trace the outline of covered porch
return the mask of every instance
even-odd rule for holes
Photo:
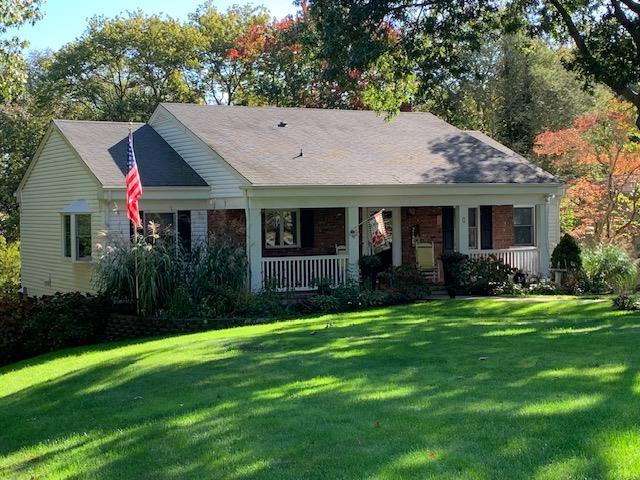
[[[443,283],[443,277],[440,257],[444,251],[456,251],[475,258],[493,255],[528,276],[547,276],[552,245],[559,235],[559,229],[553,224],[557,202],[553,195],[538,195],[533,198],[500,198],[486,194],[464,202],[434,205],[436,198],[423,197],[401,205],[398,198],[391,202],[368,202],[368,205],[333,206],[339,199],[316,199],[313,206],[307,197],[298,202],[284,198],[269,201],[251,202],[263,206],[246,209],[247,242],[251,273],[251,289],[256,292],[268,287],[281,291],[314,291],[320,279],[335,286],[359,277],[359,258],[373,253],[366,220],[374,213],[383,209],[385,225],[389,234],[389,249],[376,254],[384,258],[385,266],[416,265],[416,243],[433,244],[434,258],[440,267],[434,283]]]

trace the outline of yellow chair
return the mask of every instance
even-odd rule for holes
[[[348,254],[347,249],[345,245],[336,245],[336,255],[339,256],[347,256]]]
[[[415,246],[416,260],[416,265],[422,275],[428,279],[435,283],[439,280],[439,266],[435,258],[434,243],[420,243],[416,242]]]

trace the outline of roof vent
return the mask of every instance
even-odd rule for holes
[[[281,128],[282,128],[286,127],[287,123],[280,121],[282,122],[279,122],[277,126]]]

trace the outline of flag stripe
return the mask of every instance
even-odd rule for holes
[[[134,151],[133,142],[133,136],[131,130],[129,133],[127,159],[128,172],[125,178],[126,190],[127,215],[130,221],[134,224],[136,228],[141,228],[142,224],[139,211],[138,203],[138,199],[142,194],[142,187]]]

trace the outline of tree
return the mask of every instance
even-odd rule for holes
[[[188,102],[199,101],[201,97],[190,87],[189,78],[191,70],[196,66],[195,51],[197,35],[193,27],[184,25],[175,20],[156,15],[148,16],[139,11],[111,19],[96,16],[90,20],[88,29],[81,38],[68,44],[58,51],[42,77],[38,95],[42,102],[64,102],[76,109],[77,117],[104,120],[146,120],[159,102],[165,101]]]
[[[461,77],[440,88],[441,96],[423,99],[425,108],[444,117],[461,128],[481,130],[523,155],[531,155],[536,135],[545,131],[562,129],[572,124],[577,117],[595,110],[609,96],[606,88],[595,88],[590,91],[585,91],[580,80],[575,73],[567,71],[562,64],[562,59],[571,53],[564,49],[553,49],[541,40],[529,38],[521,34],[513,34],[494,40],[489,36],[479,51],[469,53],[468,70]]]
[[[598,0],[524,0],[523,3],[530,19],[538,30],[552,35],[559,40],[572,40],[575,46],[575,55],[566,65],[588,78],[607,85],[618,95],[635,106],[637,113],[636,124],[640,129],[640,96],[638,80],[640,76],[640,3],[636,0],[609,0],[605,2]]]
[[[638,133],[634,123],[634,112],[627,103],[612,101],[607,111],[583,116],[576,120],[573,127],[539,135],[536,141],[536,154],[550,157],[557,173],[568,181],[569,186],[562,208],[564,217],[571,220],[571,225],[564,225],[575,235],[582,238],[591,238],[598,242],[616,243],[629,246],[640,233],[640,146],[632,139]]]
[[[9,38],[0,38],[0,102],[9,102],[24,92],[24,85],[26,81],[27,66],[21,51],[27,44],[15,37]],[[0,0],[0,36],[5,35],[9,28],[16,27],[26,23],[35,23],[41,16],[40,5],[42,0]]]
[[[638,91],[638,79],[640,75],[640,4],[637,0],[611,0],[605,3],[599,0],[467,0],[463,1],[435,0],[374,0],[367,2],[341,2],[337,0],[314,0],[310,3],[312,14],[316,17],[322,33],[324,56],[335,65],[347,65],[364,70],[387,51],[389,46],[382,34],[389,27],[400,33],[398,45],[410,59],[425,92],[444,84],[448,78],[458,78],[465,69],[464,57],[467,52],[476,52],[481,48],[483,35],[499,28],[512,33],[516,29],[525,29],[540,34],[546,39],[550,35],[561,41],[571,40],[575,45],[575,55],[566,61],[566,65],[590,80],[594,80],[610,87],[615,93],[634,105],[638,111],[637,125],[640,125],[640,95]],[[398,70],[399,75],[407,72]]]
[[[222,14],[211,2],[206,2],[191,17],[193,23],[200,35],[199,45],[197,54],[201,69],[198,81],[207,98],[219,104],[233,104],[235,99],[250,83],[256,68],[256,63],[264,49],[269,16],[264,7],[242,6],[234,5]]]

